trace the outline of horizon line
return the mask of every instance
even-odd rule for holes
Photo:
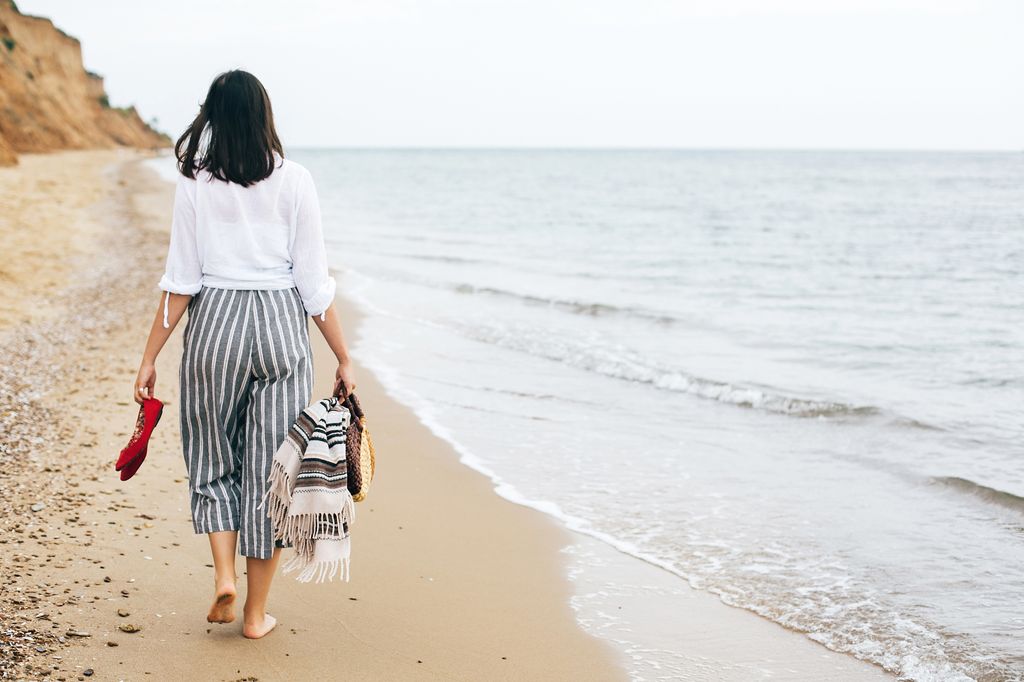
[[[1024,147],[1004,148],[874,147],[752,147],[644,146],[610,145],[606,146],[588,145],[573,146],[555,145],[548,146],[484,145],[356,145],[332,144],[322,145],[300,144],[296,145],[285,145],[285,149],[306,150],[391,151],[500,151],[517,152],[560,151],[583,152],[589,151],[602,152],[615,151],[628,152],[789,152],[812,153],[816,152],[869,153],[1024,153]]]

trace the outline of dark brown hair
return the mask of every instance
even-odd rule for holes
[[[283,149],[274,126],[272,110],[269,96],[260,81],[250,73],[240,70],[231,70],[218,75],[213,81],[197,116],[177,141],[175,147],[180,173],[194,179],[198,170],[205,170],[217,179],[248,186],[270,176],[275,166],[274,151],[283,157]]]

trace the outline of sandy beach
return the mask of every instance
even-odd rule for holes
[[[204,621],[213,581],[206,538],[192,534],[178,430],[177,381],[181,326],[159,358],[156,395],[169,404],[138,477],[120,483],[111,464],[132,430],[136,409],[129,392],[158,296],[155,286],[164,263],[172,187],[139,162],[147,155],[123,150],[24,155],[16,168],[0,169],[0,193],[3,203],[0,249],[11,256],[0,275],[8,292],[0,306],[0,428],[3,432],[0,460],[0,552],[3,673],[13,679],[392,680],[624,680],[623,651],[580,628],[569,602],[575,589],[601,589],[597,576],[574,585],[566,577],[564,547],[581,540],[539,512],[496,496],[490,480],[459,462],[457,453],[387,394],[370,372],[360,371],[358,383],[378,449],[377,477],[368,501],[359,504],[353,532],[352,581],[309,586],[279,575],[271,595],[271,612],[280,620],[277,631],[258,643],[240,637],[240,623],[213,627]],[[664,635],[665,646],[684,651],[692,667],[686,679],[892,680],[879,668],[824,648],[799,634],[689,588],[673,576],[637,560],[633,575],[617,576],[620,582],[648,588],[644,595],[624,596],[624,607]],[[328,393],[334,365],[314,329],[318,384],[313,397]],[[665,611],[657,591],[671,591],[689,606],[685,612]],[[358,310],[339,299],[348,335],[358,335]]]

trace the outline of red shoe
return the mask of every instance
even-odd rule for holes
[[[153,398],[144,400],[139,410],[135,430],[128,444],[121,452],[115,465],[115,471],[122,471],[121,481],[128,480],[138,469],[146,455],[150,436],[158,423],[162,414],[163,404],[160,400]]]
[[[120,481],[126,481],[133,477],[141,466],[145,459],[148,451],[148,444],[136,458],[131,461],[120,470]]]

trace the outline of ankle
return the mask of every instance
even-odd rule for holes
[[[258,608],[247,605],[243,609],[243,617],[245,622],[256,624],[262,622],[266,615],[265,605],[262,607]]]

